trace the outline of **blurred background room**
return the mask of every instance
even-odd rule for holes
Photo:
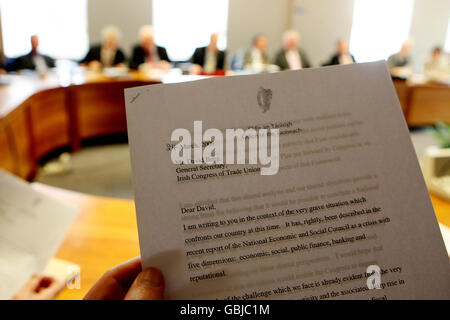
[[[244,0],[131,0],[127,1],[109,0],[1,0],[1,56],[0,117],[3,121],[0,132],[0,141],[8,141],[12,150],[9,160],[4,150],[0,165],[24,178],[86,193],[133,199],[132,191],[122,90],[127,87],[143,84],[192,80],[201,77],[257,73],[381,60],[387,61],[420,161],[424,162],[427,147],[449,143],[448,124],[450,120],[450,65],[449,61],[450,39],[450,2],[445,0],[377,0]],[[21,137],[5,139],[5,119],[24,104],[29,108],[33,125],[28,135],[20,128]]]

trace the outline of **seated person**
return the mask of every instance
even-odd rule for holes
[[[337,50],[336,52],[327,63],[324,64],[324,66],[336,65],[340,65],[351,64],[355,62],[354,56],[349,53],[349,46],[348,41],[344,40],[339,40],[337,44]]]
[[[435,47],[432,52],[432,55],[429,60],[425,63],[424,70],[424,74],[428,77],[434,80],[444,80],[449,77],[450,73],[450,66],[449,59],[443,53],[441,47]]]
[[[95,45],[90,48],[87,54],[84,59],[79,62],[83,65],[87,65],[89,68],[98,70],[102,68],[113,67],[120,67],[124,65],[126,59],[124,53],[119,47],[119,42],[120,32],[116,27],[112,26],[107,26],[102,31],[102,38],[103,40],[101,45]]]
[[[55,300],[59,294],[64,290],[65,284],[62,282],[54,278],[40,275],[36,274],[33,274],[28,282],[13,296],[12,300]]]
[[[294,30],[287,30],[283,35],[283,47],[276,56],[274,63],[279,66],[281,70],[296,70],[304,68],[312,67],[305,53],[299,48],[299,44],[300,36],[298,32]]]
[[[251,48],[247,50],[244,56],[243,69],[255,72],[260,72],[264,70],[264,66],[268,64],[268,59],[266,51],[268,45],[268,41],[267,37],[261,34],[259,34],[254,37]]]
[[[412,74],[412,62],[410,56],[410,52],[412,45],[412,41],[407,39],[402,45],[401,50],[397,53],[390,56],[387,61],[387,64],[392,76],[396,78],[406,78]]]
[[[211,35],[209,46],[205,47],[197,48],[194,53],[190,60],[194,65],[190,73],[198,74],[203,73],[210,74],[214,73],[219,70],[224,70],[225,64],[225,52],[219,50],[217,46],[218,38],[218,34],[216,33]]]
[[[164,47],[156,46],[154,42],[153,30],[151,26],[145,26],[140,29],[139,35],[140,39],[140,44],[136,45],[133,49],[132,58],[130,62],[130,68],[134,69],[138,69],[140,65],[144,64],[148,64],[153,67],[166,69],[170,67],[170,60]]]
[[[21,70],[25,69],[38,71],[40,74],[44,74],[51,68],[55,67],[55,62],[52,58],[42,54],[39,51],[39,38],[36,34],[31,37],[31,51],[26,55],[20,57],[15,60],[13,68],[15,70]]]
[[[236,53],[231,57],[230,62],[230,69],[233,70],[243,70],[244,68],[244,59],[246,54],[248,50],[247,48],[239,48]]]

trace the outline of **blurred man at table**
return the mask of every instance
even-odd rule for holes
[[[133,49],[132,57],[130,63],[130,68],[135,69],[139,69],[139,65],[140,66],[145,64],[151,68],[155,68],[166,69],[170,68],[170,60],[164,47],[156,46],[154,41],[154,37],[153,30],[152,26],[143,26],[139,32],[140,44],[136,45]]]
[[[410,57],[410,53],[412,45],[412,41],[413,40],[409,39],[403,43],[399,52],[390,56],[387,61],[388,67],[391,73],[394,78],[406,78],[412,74],[412,62]]]
[[[298,70],[303,68],[307,68],[311,67],[311,66],[307,57],[303,50],[299,48],[300,35],[297,31],[293,30],[287,30],[283,35],[283,47],[276,56],[275,60],[275,64],[279,66],[281,70]]]
[[[20,57],[15,60],[14,65],[14,70],[22,70],[26,69],[31,70],[36,70],[40,74],[44,74],[51,68],[55,67],[55,63],[54,59],[48,56],[44,55],[39,52],[39,38],[36,34],[31,37],[31,51],[26,55]]]
[[[262,72],[268,63],[268,59],[266,51],[268,46],[268,40],[266,36],[262,34],[257,34],[253,39],[251,48],[247,50],[244,56],[244,60],[243,67],[244,69],[253,72]]]
[[[444,55],[442,51],[441,47],[437,46],[437,47],[433,48],[431,56],[429,60],[425,63],[424,68],[424,74],[429,78],[433,80],[440,81],[445,81],[450,75],[450,70],[449,57]]]
[[[355,62],[354,56],[350,54],[349,49],[349,45],[348,41],[344,40],[339,40],[337,43],[337,50],[336,52],[327,63],[324,64],[324,66],[337,65],[342,65],[351,64]]]
[[[86,65],[90,68],[96,70],[103,68],[114,67],[120,67],[124,65],[126,59],[124,54],[119,46],[120,32],[116,27],[112,26],[106,26],[102,31],[102,37],[103,41],[101,45],[95,45],[90,48],[87,54],[84,59],[79,62],[83,65]]]
[[[225,52],[218,49],[217,43],[219,34],[215,33],[211,35],[209,46],[205,47],[201,47],[196,49],[193,55],[190,60],[194,65],[190,73],[198,74],[203,73],[207,74],[211,74],[215,73],[220,70],[224,70],[225,62]]]

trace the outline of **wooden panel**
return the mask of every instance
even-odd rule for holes
[[[412,88],[411,94],[410,104],[407,121],[410,126],[433,124],[440,122],[450,123],[450,88],[446,87],[419,86]]]
[[[11,84],[0,88],[0,120],[4,124],[0,136],[0,167],[4,167],[23,178],[32,179],[36,173],[38,160],[43,156],[59,147],[70,145],[73,151],[78,150],[82,139],[117,133],[123,133],[127,131],[124,97],[123,93],[125,88],[149,84],[160,83],[144,77],[138,74],[132,74],[129,80],[110,79],[103,76],[91,79],[86,78],[82,84],[65,87],[59,87],[58,80],[51,77],[41,79],[30,77],[15,77]]]
[[[408,109],[409,88],[405,80],[393,80],[394,86],[396,90],[398,98],[402,108],[403,113],[406,117],[408,110]]]
[[[36,159],[39,159],[47,153],[60,147],[65,146],[70,144],[70,123],[68,109],[66,103],[66,96],[64,87],[59,89],[48,90],[38,93],[31,98],[29,103],[30,107],[30,113],[32,124],[32,131],[33,141],[35,145],[35,153]]]
[[[118,82],[116,83],[106,83],[88,84],[81,86],[72,88],[72,100],[73,104],[76,109],[78,124],[78,133],[80,138],[84,139],[109,134],[127,132],[125,106],[123,89],[131,85]]]
[[[23,179],[32,180],[37,172],[37,164],[35,160],[32,140],[31,137],[31,121],[28,110],[27,105],[23,105],[12,112],[6,119],[8,122],[7,130],[9,130],[11,139],[11,147],[14,153],[17,157],[16,164],[18,166],[17,175]]]
[[[99,73],[92,76],[88,72],[78,85],[61,87],[57,76],[49,75],[43,78],[23,76],[16,76],[12,77],[11,83],[0,87],[0,120],[3,124],[0,130],[0,166],[14,173],[23,178],[32,179],[36,173],[38,161],[42,156],[58,148],[69,144],[75,152],[80,146],[80,139],[90,138],[110,134],[127,132],[123,89],[148,84],[161,83],[157,80],[153,80],[144,74],[136,73],[130,73],[130,79],[111,79]]]
[[[13,152],[11,148],[10,143],[8,138],[8,134],[5,121],[0,120],[0,168],[1,168],[11,173],[17,173],[17,168],[15,164]]]

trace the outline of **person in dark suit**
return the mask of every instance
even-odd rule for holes
[[[164,47],[156,46],[154,42],[153,28],[150,26],[145,26],[141,28],[139,34],[140,40],[140,44],[136,45],[133,49],[132,57],[130,63],[130,68],[135,69],[139,69],[139,66],[145,64],[150,67],[159,68],[165,69],[170,68],[170,60],[167,53],[166,49]]]
[[[355,63],[355,61],[354,56],[350,54],[348,41],[344,40],[339,40],[337,44],[337,50],[336,52],[327,63],[324,64],[324,66],[338,65],[342,65]]]
[[[193,55],[190,60],[194,65],[193,69],[190,71],[193,73],[208,73],[206,74],[214,73],[219,70],[224,70],[225,66],[225,58],[226,52],[218,49],[217,45],[218,39],[218,34],[216,33],[211,35],[210,44],[206,47],[201,47],[196,49]]]
[[[35,70],[44,75],[50,67],[51,68],[55,67],[55,60],[48,56],[41,54],[38,49],[39,45],[39,38],[36,34],[31,37],[31,46],[32,48],[29,54],[20,57],[15,60],[13,68],[15,70],[21,70],[26,69],[31,70]]]
[[[92,45],[84,59],[79,62],[83,65],[87,65],[93,69],[99,69],[109,67],[118,67],[122,66],[126,62],[126,58],[123,52],[119,47],[119,40],[120,34],[118,28],[111,26],[107,26],[102,31],[102,35],[103,41],[101,45]]]
[[[299,44],[300,36],[298,32],[294,30],[287,30],[283,35],[283,47],[276,56],[274,64],[280,67],[281,70],[295,70],[312,67],[306,54],[303,50],[299,48]]]

